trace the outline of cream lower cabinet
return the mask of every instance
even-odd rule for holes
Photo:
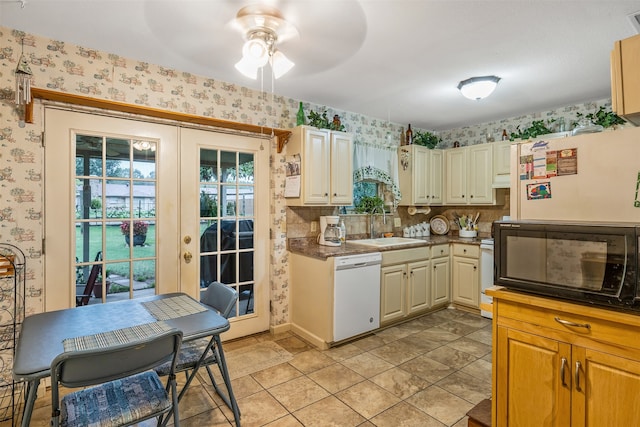
[[[595,308],[503,290],[488,291],[494,300],[493,368],[493,426],[500,427],[516,426],[523,427],[555,426],[564,427],[636,426],[640,424],[640,342],[637,331],[640,326],[640,316]]]
[[[428,253],[428,247],[382,252],[381,283],[381,316],[380,321],[382,325],[390,323],[408,316],[424,312],[431,307],[430,286],[430,277]]]
[[[440,305],[444,305],[450,303],[451,273],[450,275],[449,244],[444,245],[436,245],[431,247],[430,269],[431,271],[431,306],[434,307]]]
[[[460,304],[475,309],[479,308],[480,293],[479,282],[479,261],[480,249],[478,245],[462,244],[454,243],[452,246],[452,299],[453,303]]]

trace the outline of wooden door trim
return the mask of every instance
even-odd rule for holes
[[[277,152],[280,153],[291,136],[291,131],[287,130],[255,125],[177,112],[107,100],[38,88],[31,88],[32,100],[36,98],[51,101],[121,112],[147,116],[152,117],[214,127],[263,135],[275,135],[277,142]],[[25,122],[33,124],[33,101],[25,107]]]

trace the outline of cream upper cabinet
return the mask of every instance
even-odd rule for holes
[[[640,55],[637,54],[640,50],[640,34],[620,41],[615,42],[613,50],[611,54],[611,76],[612,98],[612,110],[618,115],[623,117],[637,126],[640,125]]]
[[[512,143],[511,141],[504,141],[500,142],[493,143],[493,179],[492,188],[510,188],[510,151]]]
[[[287,157],[300,155],[300,195],[296,197],[286,197],[287,204],[292,206],[309,205],[351,205],[353,201],[352,197],[353,185],[353,164],[352,160],[353,146],[353,139],[351,134],[333,131],[306,126],[299,126],[292,130],[291,138],[285,147]]]
[[[332,131],[330,134],[330,149],[331,153],[330,176],[330,204],[351,205],[353,201],[353,138],[351,134]]]
[[[438,205],[443,203],[443,150],[431,149],[422,146],[414,145],[408,145],[399,147],[399,172],[400,190],[403,196],[398,205],[404,206],[427,205]]]
[[[474,308],[479,308],[480,293],[479,282],[479,261],[480,249],[478,245],[458,244],[452,244],[452,302]]]
[[[496,204],[495,191],[492,187],[493,175],[493,144],[480,144],[472,146],[445,150],[445,164],[446,170],[445,191],[445,203],[457,205],[476,204]]]

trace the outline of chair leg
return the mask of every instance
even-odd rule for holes
[[[217,355],[217,359],[220,370],[228,392],[228,396],[231,404],[231,408],[234,414],[234,416],[236,427],[240,427],[240,414],[238,406],[234,395],[232,389],[230,377],[228,371],[220,337],[218,334],[214,336]]]

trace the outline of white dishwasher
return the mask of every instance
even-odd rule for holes
[[[380,324],[380,286],[381,252],[338,257],[334,258],[334,295],[333,338],[335,342],[378,328]]]

